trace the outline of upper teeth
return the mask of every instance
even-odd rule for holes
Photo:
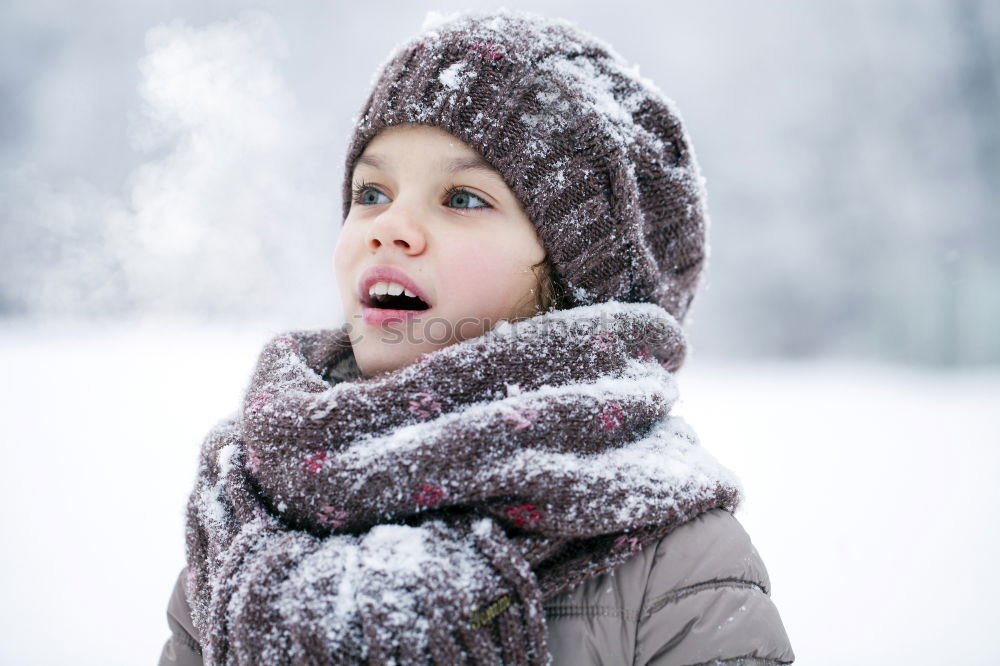
[[[416,297],[416,294],[405,288],[400,284],[392,282],[376,282],[369,287],[369,296],[382,295],[387,295],[396,296],[403,294],[409,297]]]

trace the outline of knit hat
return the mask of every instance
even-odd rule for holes
[[[429,16],[423,32],[396,50],[381,69],[358,118],[348,148],[343,189],[345,218],[351,206],[351,180],[355,163],[370,140],[386,127],[409,123],[439,126],[474,148],[500,173],[534,224],[554,270],[553,280],[574,306],[612,300],[656,303],[681,321],[689,308],[706,255],[707,198],[693,150],[674,104],[606,44],[567,21],[507,10]]]

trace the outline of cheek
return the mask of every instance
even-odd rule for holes
[[[333,254],[334,268],[337,277],[340,278],[342,274],[349,271],[359,251],[362,240],[353,225],[349,225],[345,224],[340,230]]]
[[[531,287],[534,279],[530,271],[525,272],[528,262],[522,256],[508,253],[484,250],[489,244],[482,244],[460,254],[452,260],[449,280],[453,294],[466,306],[484,312],[506,315],[506,309],[513,303],[518,302]]]
[[[341,228],[333,254],[333,260],[334,274],[340,291],[353,288],[353,280],[357,277],[355,274],[359,259],[363,254],[363,239],[354,225],[346,224]]]

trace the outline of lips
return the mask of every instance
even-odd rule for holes
[[[430,309],[431,305],[425,291],[416,282],[400,269],[386,265],[378,265],[365,270],[360,277],[358,284],[358,297],[363,309],[363,317],[367,323],[377,325],[394,321],[400,321]]]

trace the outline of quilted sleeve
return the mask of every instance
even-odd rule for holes
[[[184,568],[179,575],[173,589],[167,610],[167,618],[171,633],[162,650],[158,666],[202,666],[203,662],[198,634],[192,623],[190,609],[186,598],[184,581],[188,570]]]
[[[756,666],[793,663],[794,655],[776,607],[770,597],[770,583],[765,566],[745,531],[733,515],[717,508],[683,525],[658,544],[648,579],[637,628],[635,665],[640,666],[692,666],[702,664]]]

